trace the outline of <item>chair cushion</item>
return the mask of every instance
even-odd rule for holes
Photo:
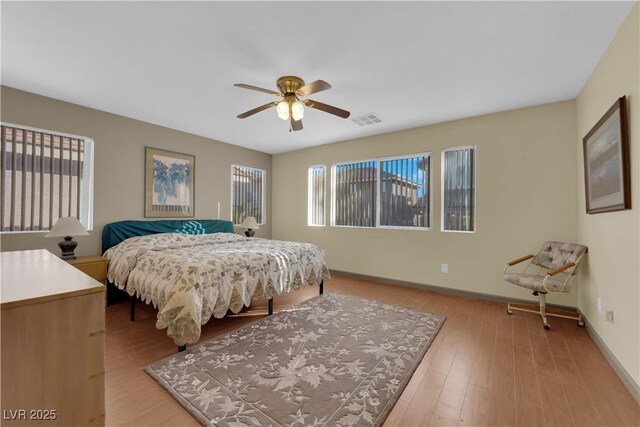
[[[551,276],[547,281],[547,290],[543,286],[544,276],[533,275],[521,273],[505,273],[504,276],[505,280],[518,286],[535,291],[546,293],[548,290],[554,292],[560,292],[564,281],[561,281]]]
[[[579,257],[586,252],[587,247],[579,244],[553,241],[548,241],[544,243],[542,248],[538,254],[532,259],[531,263],[535,265],[540,266],[552,270],[562,266],[570,262],[576,263]],[[575,270],[571,273],[575,275]]]

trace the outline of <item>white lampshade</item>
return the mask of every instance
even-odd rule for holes
[[[296,101],[291,104],[291,114],[294,121],[297,121],[302,119],[303,118],[304,108],[302,103],[298,101]]]
[[[84,236],[89,234],[82,224],[81,224],[77,218],[73,217],[60,217],[56,222],[50,231],[45,237],[53,237],[80,236]]]
[[[279,102],[276,108],[277,113],[279,118],[283,120],[288,120],[289,118],[289,109],[290,107],[288,102],[286,101],[283,101]]]
[[[241,225],[242,228],[248,229],[252,229],[254,230],[259,229],[259,226],[257,222],[255,217],[247,217],[243,222]]]

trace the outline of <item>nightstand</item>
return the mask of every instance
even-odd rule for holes
[[[104,284],[107,277],[107,260],[100,256],[81,256],[71,260],[67,260],[67,262],[86,274],[96,280]]]

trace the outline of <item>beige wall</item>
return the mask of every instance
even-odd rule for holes
[[[5,87],[1,87],[1,120],[6,122],[90,137],[95,139],[94,200],[94,228],[89,237],[78,237],[79,246],[75,253],[82,255],[100,254],[102,228],[108,222],[131,219],[144,219],[144,146],[150,146],[196,155],[195,218],[214,220],[217,216],[217,203],[221,202],[221,218],[230,219],[230,164],[238,164],[267,170],[266,198],[267,208],[267,225],[258,230],[257,235],[270,238],[271,232],[270,196],[271,192],[271,155],[116,115]],[[46,248],[58,254],[57,238],[44,238],[44,232],[1,234],[1,251]]]
[[[588,261],[579,278],[578,304],[599,335],[636,382],[640,384],[640,231],[640,120],[640,35],[639,31],[640,7],[636,4],[577,98],[577,139],[576,143],[579,153],[576,159],[578,171],[576,190],[578,194],[578,239],[589,247]],[[631,190],[632,210],[586,215],[585,208],[582,139],[614,102],[621,95],[626,95],[628,110],[631,164]],[[605,322],[606,310],[614,310],[614,323]],[[597,311],[596,301],[598,296],[602,298],[603,311],[600,315]]]
[[[524,298],[531,297],[530,293],[505,282],[501,274],[507,261],[538,249],[545,240],[575,241],[577,237],[577,207],[576,182],[578,148],[576,144],[575,101],[568,101],[494,114],[275,155],[273,159],[273,238],[313,242],[325,249],[329,267],[338,270],[485,293]],[[309,166],[324,163],[329,167],[336,162],[366,159],[425,151],[433,152],[434,228],[430,231],[312,227],[307,227],[307,170]],[[473,234],[446,233],[440,232],[440,156],[443,148],[477,144],[477,232]],[[569,295],[551,298],[555,302],[576,306],[575,292]],[[440,273],[442,263],[449,263],[449,274]]]

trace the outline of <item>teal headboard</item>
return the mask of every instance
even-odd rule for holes
[[[110,248],[131,237],[162,233],[207,234],[220,232],[227,233],[234,233],[233,222],[225,220],[177,220],[137,221],[129,220],[116,222],[105,225],[102,235],[102,252],[104,253]]]

